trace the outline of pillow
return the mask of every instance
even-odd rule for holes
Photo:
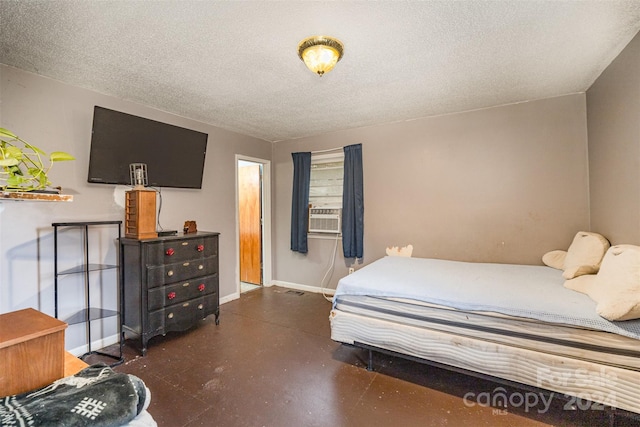
[[[602,291],[604,290],[606,293],[606,287],[598,288],[596,278],[597,280],[597,274],[587,274],[589,275],[584,275],[568,280],[564,281],[564,287],[579,292],[583,293],[587,295],[593,300],[597,302],[604,296]]]
[[[542,260],[543,263],[548,266],[556,269],[563,270],[565,258],[568,251],[560,250],[554,250],[547,253],[543,255]]]
[[[603,258],[610,245],[609,241],[603,236],[597,233],[579,231],[576,235],[565,256],[563,267],[563,278],[569,279],[586,274],[593,274],[597,273]]]
[[[566,281],[563,286],[586,294],[597,303],[596,310],[599,315],[611,321],[622,321],[640,318],[640,247],[631,245],[617,245],[611,247],[605,255],[597,275],[586,275]]]

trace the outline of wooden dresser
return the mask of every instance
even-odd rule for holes
[[[214,313],[217,325],[219,321],[219,280],[218,241],[219,233],[205,232],[197,232],[142,240],[126,238],[121,239],[121,249],[123,275],[122,286],[123,305],[122,310],[123,327],[126,334],[135,334],[140,337],[142,355],[146,354],[148,341],[153,337],[172,331],[183,331],[193,326],[199,321]]]

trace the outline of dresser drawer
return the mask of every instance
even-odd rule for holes
[[[193,238],[176,240],[164,240],[148,245],[146,261],[148,265],[162,265],[168,263],[176,263],[184,261],[217,256],[218,252],[218,238],[206,237]]]
[[[216,274],[218,267],[218,257],[215,256],[206,258],[156,266],[147,266],[147,287],[150,288],[164,285],[170,283],[187,280],[196,277]]]
[[[218,292],[218,274],[213,274],[215,275],[194,278],[189,280],[164,286],[149,289],[148,294],[148,305],[150,312],[166,306],[172,305],[205,295],[214,294]]]
[[[153,334],[171,331],[185,330],[189,328],[199,321],[211,314],[215,313],[218,306],[218,298],[217,293],[193,299],[182,303],[169,306],[149,313],[149,328]]]

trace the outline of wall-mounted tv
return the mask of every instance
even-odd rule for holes
[[[201,188],[205,159],[208,134],[96,106],[94,111],[88,177],[88,182],[93,183],[131,185],[129,165],[133,163],[143,163],[147,165],[148,183],[150,187]]]

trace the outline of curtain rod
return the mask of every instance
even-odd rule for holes
[[[313,154],[317,154],[330,152],[335,151],[342,150],[345,148],[343,147],[335,147],[337,148],[333,148],[329,149],[312,151],[311,153]]]

